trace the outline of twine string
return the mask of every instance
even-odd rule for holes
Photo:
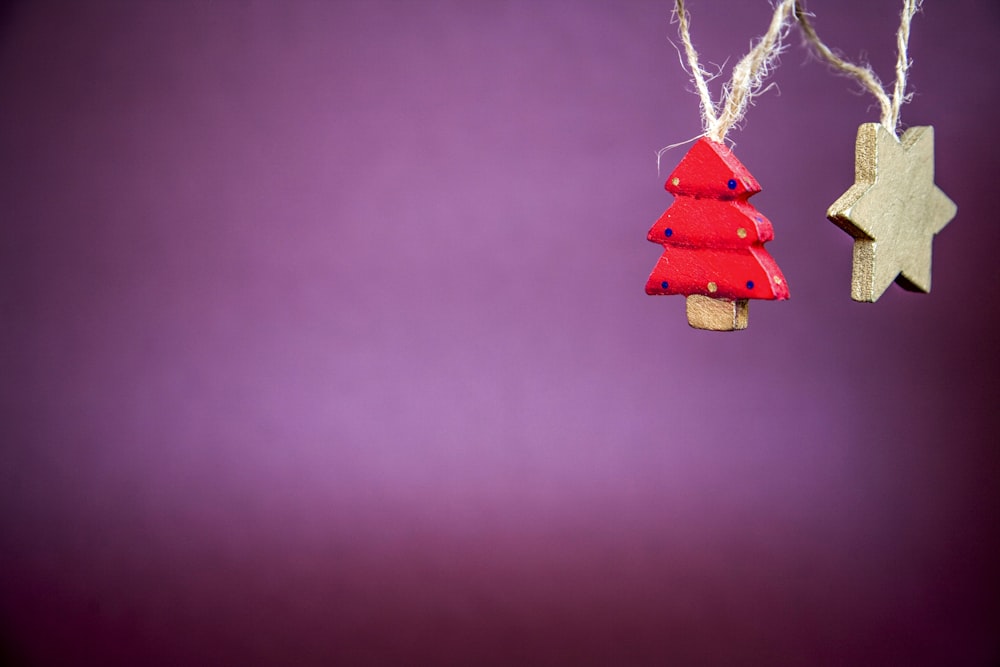
[[[912,63],[908,56],[908,44],[912,19],[920,7],[922,0],[904,0],[900,23],[896,36],[897,49],[896,76],[892,97],[888,94],[869,64],[858,65],[850,62],[839,56],[824,43],[818,36],[799,0],[795,4],[795,16],[806,38],[817,54],[837,71],[858,81],[864,89],[871,93],[877,100],[881,110],[880,119],[881,124],[896,136],[899,123],[900,109],[912,97],[906,93],[908,69]]]
[[[724,85],[718,105],[714,102],[708,89],[705,72],[701,67],[690,36],[690,27],[684,0],[675,0],[680,35],[691,72],[701,103],[704,136],[721,143],[730,129],[744,118],[748,107],[759,93],[768,74],[783,49],[782,41],[787,34],[789,20],[796,12],[796,0],[781,0],[776,6],[767,32],[754,43],[749,52],[734,66],[730,81]]]
[[[676,16],[679,23],[679,30],[693,80],[700,98],[703,121],[707,129],[717,123],[718,119],[712,98],[707,85],[706,78],[707,74],[700,65],[698,55],[690,38],[689,19],[684,4],[684,0],[676,0]]]
[[[895,134],[899,119],[900,107],[909,101],[910,96],[906,95],[907,74],[912,63],[907,54],[911,23],[914,15],[919,8],[922,0],[904,0],[899,29],[897,31],[897,52],[896,79],[892,101],[892,115],[890,119],[890,129]]]

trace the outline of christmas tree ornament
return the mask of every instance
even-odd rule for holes
[[[839,57],[820,40],[801,6],[796,7],[796,18],[815,51],[839,72],[855,78],[880,101],[881,115],[880,123],[864,123],[859,128],[856,141],[855,184],[829,207],[827,217],[854,238],[851,297],[858,302],[875,302],[893,282],[910,291],[929,292],[931,285],[932,240],[956,215],[957,207],[934,182],[934,135],[932,127],[911,127],[901,137],[897,136],[900,107],[907,101],[906,78],[910,63],[907,52],[911,21],[920,4],[920,0],[904,0],[897,40],[898,51],[895,85],[891,99],[870,67],[852,64]]]
[[[650,230],[648,239],[664,245],[664,252],[650,276],[645,289],[648,294],[686,294],[688,321],[697,328],[712,330],[734,330],[747,328],[748,299],[787,299],[788,290],[780,269],[762,245],[773,238],[772,225],[746,200],[762,190],[754,178],[725,145],[703,137],[696,142],[667,180],[666,188],[676,199]]]
[[[663,246],[663,253],[650,274],[645,290],[649,295],[685,295],[687,320],[693,328],[728,332],[747,328],[749,299],[782,300],[790,296],[782,271],[763,246],[774,237],[771,223],[747,201],[762,189],[756,180],[723,142],[727,132],[743,118],[750,100],[760,91],[764,78],[782,49],[781,43],[795,10],[795,0],[784,0],[777,5],[767,31],[737,64],[718,104],[713,101],[707,86],[708,75],[700,66],[690,36],[688,19],[683,0],[676,0],[676,15],[692,78],[700,97],[704,131],[666,180],[665,189],[675,197],[674,202],[649,230],[648,240]]]

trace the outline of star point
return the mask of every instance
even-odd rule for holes
[[[856,181],[828,210],[827,217],[854,238],[852,281],[852,298],[858,301],[875,302],[894,281],[910,291],[930,292],[932,240],[955,216],[957,207],[934,182],[934,148],[933,127],[927,126],[909,128],[899,140],[879,123],[865,123],[859,127],[856,145]]]

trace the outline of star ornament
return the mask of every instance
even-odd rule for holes
[[[956,216],[957,206],[934,183],[934,149],[933,126],[911,127],[898,139],[879,123],[865,123],[859,127],[856,145],[856,180],[854,185],[829,207],[827,217],[854,238],[852,281],[852,299],[862,302],[875,302],[894,280],[906,290],[929,293],[931,285],[932,239]]]

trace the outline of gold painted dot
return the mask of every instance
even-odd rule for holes
[[[716,292],[718,288],[716,283],[714,282],[709,282],[707,286],[708,291],[712,293]]]
[[[782,278],[779,276],[774,276],[774,282],[779,285],[782,284]]]
[[[671,180],[672,184],[672,185],[676,186],[679,185],[680,179],[677,177],[675,177]]]
[[[742,239],[747,237],[747,233],[746,229],[741,227],[737,229],[737,236]]]

